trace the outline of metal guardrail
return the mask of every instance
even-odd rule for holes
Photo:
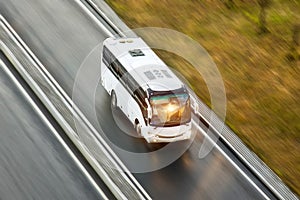
[[[72,158],[75,163],[86,177],[97,192],[101,197],[104,200],[109,200],[109,199],[100,187],[95,181],[84,166],[61,136],[58,132],[56,128],[54,127],[46,116],[33,99],[34,97],[31,96],[16,76],[11,70],[9,66],[0,59],[0,67],[2,72],[2,69],[4,73],[10,78],[13,83],[18,89],[22,95],[30,105],[34,111],[47,127],[62,146],[70,157]],[[5,44],[0,39],[0,50],[3,54],[6,48],[6,55],[11,55],[11,59],[12,59],[16,60],[15,65],[21,65],[17,60],[14,55],[12,55]]]
[[[97,173],[107,185],[114,195],[119,199],[152,199],[135,179],[129,171],[105,142],[77,107],[67,95],[51,75],[47,71],[46,69],[12,28],[2,15],[0,17],[2,31],[0,31],[1,46],[0,47],[2,50],[13,64],[18,72],[31,87],[34,92],[40,99],[57,121],[76,146],[86,158]],[[81,129],[83,129],[90,138],[91,144],[83,144],[77,133],[78,123],[75,127],[74,118],[78,121]],[[97,155],[93,154],[89,149],[87,145],[91,145],[97,153]]]
[[[194,110],[195,114],[205,121],[218,135],[217,135],[235,154],[244,164],[248,166],[251,171],[279,198],[282,199],[293,200],[291,199],[297,200],[298,198],[296,196],[282,181],[261,159],[244,144],[241,140],[228,126],[224,125],[222,132],[217,131],[216,126],[218,127],[223,126],[223,122],[219,119],[215,113],[200,100],[195,93],[190,90],[190,92],[196,102],[194,103],[197,105]],[[214,121],[210,121],[207,119],[214,119]]]
[[[221,133],[217,131],[218,136],[223,140],[226,144],[252,171],[278,198],[282,199],[297,200],[297,196],[293,193],[290,190],[272,170],[259,158],[251,151],[244,144],[229,127],[225,126],[225,127]],[[96,0],[85,0],[90,2],[91,6],[96,7],[95,11],[101,16],[103,16],[103,19],[111,26],[116,27],[119,35],[121,30],[121,32],[127,32],[128,30],[121,20],[117,19],[115,14],[104,1]],[[210,119],[211,115],[215,115],[193,92],[190,92],[195,100],[197,106],[194,108],[194,112],[207,122],[212,128],[223,122],[218,120],[211,122],[206,119]],[[81,150],[88,153],[87,149],[79,144]],[[72,132],[72,127],[70,126],[65,128],[68,132]],[[109,18],[113,13],[114,15],[113,19]],[[125,196],[120,195],[116,195],[121,198]],[[62,123],[67,122],[61,119]],[[92,162],[96,161],[91,158]],[[104,5],[105,9],[101,9]],[[118,29],[121,25],[122,29]],[[76,134],[72,136],[76,138]],[[216,116],[213,119],[218,119]],[[145,195],[149,198],[151,197]]]
[[[297,200],[298,198],[282,181],[256,154],[251,151],[229,127],[225,125],[222,132],[217,131],[214,127],[218,127],[223,126],[224,123],[218,118],[216,114],[201,101],[194,92],[190,88],[190,93],[195,102],[194,103],[194,112],[210,126],[218,135],[222,140],[235,154],[262,182],[280,199],[293,200]],[[116,32],[114,33],[119,35],[123,32],[129,32],[127,27],[117,16],[114,12],[104,1],[100,0],[84,0],[93,3],[91,3],[98,14],[103,17],[110,26],[118,27],[122,27],[122,29],[118,28]],[[210,121],[207,119],[214,119],[214,121]],[[110,17],[107,16],[112,16],[112,20]]]

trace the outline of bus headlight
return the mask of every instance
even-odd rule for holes
[[[167,106],[167,110],[170,114],[171,113],[175,111],[178,110],[178,106],[174,104],[168,104]]]

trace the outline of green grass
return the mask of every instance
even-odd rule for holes
[[[272,4],[267,10],[267,20],[268,34],[258,34],[258,18],[259,8],[255,0],[236,1],[234,6],[229,10],[221,1],[215,0],[204,1],[200,0],[185,1],[181,0],[165,0],[158,3],[154,0],[137,1],[133,0],[106,0],[130,28],[149,27],[160,27],[173,29],[184,33],[196,40],[209,52],[221,73],[226,87],[227,105],[227,111],[226,122],[247,145],[269,166],[275,171],[289,187],[299,195],[300,191],[300,73],[299,60],[290,61],[286,58],[290,52],[292,37],[292,28],[294,24],[300,22],[300,0],[273,0]],[[185,60],[167,52],[157,51],[167,64],[183,74],[192,86],[196,93],[206,104],[210,105],[210,98],[204,81]],[[299,55],[299,46],[295,53]]]

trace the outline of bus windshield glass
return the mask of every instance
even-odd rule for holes
[[[157,95],[150,97],[150,103],[152,110],[152,117],[150,120],[150,125],[155,126],[176,126],[178,125],[187,123],[191,121],[191,112],[189,95],[186,93],[179,94],[175,94],[171,94]]]

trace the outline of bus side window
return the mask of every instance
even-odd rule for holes
[[[118,73],[120,77],[123,77],[126,73],[127,75],[127,72],[120,62],[117,60],[116,60],[118,68]]]
[[[131,94],[134,94],[136,89],[136,85],[133,79],[128,72],[127,77],[128,75],[127,80],[127,84],[129,91],[130,89]]]
[[[111,67],[113,71],[117,74],[118,74],[118,68],[114,60],[111,64]]]
[[[108,66],[112,63],[113,57],[111,53],[109,51],[105,45],[103,48],[103,58],[102,58],[105,64]]]

